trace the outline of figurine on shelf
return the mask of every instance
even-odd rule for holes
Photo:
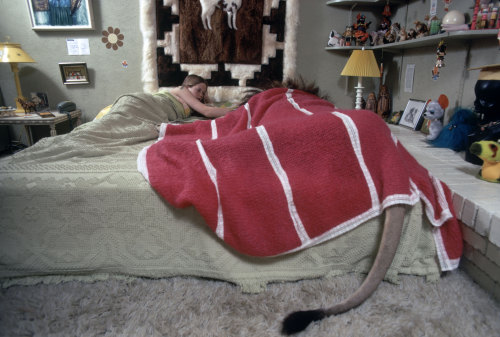
[[[400,29],[398,36],[396,40],[396,42],[400,42],[408,40],[408,35],[406,31],[405,27],[401,27],[401,31]]]
[[[346,26],[346,29],[342,36],[345,41],[345,46],[351,46],[353,42],[353,35],[352,26]]]
[[[370,34],[371,42],[372,45],[375,46],[384,44],[384,38],[385,32],[381,31],[372,31],[368,34]]]
[[[377,108],[377,101],[376,96],[374,92],[371,92],[368,96],[366,101],[366,105],[365,109],[368,110],[372,110],[370,111],[376,112]]]
[[[400,24],[398,23],[393,23],[390,28],[386,33],[384,36],[384,43],[391,43],[396,42],[397,39],[399,35],[400,29],[401,31]]]
[[[476,24],[477,26],[477,20],[479,11],[480,1],[481,0],[476,0],[475,3],[475,5],[470,29],[473,30],[477,29]]]
[[[334,30],[333,29],[330,33],[328,43],[327,41],[327,46],[332,47],[342,46],[341,45],[341,35]]]
[[[414,22],[415,26],[416,37],[417,39],[423,37],[424,37],[429,35],[429,31],[427,26],[424,22],[418,21],[416,21]]]
[[[357,16],[357,22],[353,27],[355,31],[354,36],[356,39],[356,44],[359,45],[364,45],[370,36],[367,30],[370,26],[371,22],[366,23],[366,16],[362,14],[359,13]]]
[[[409,40],[416,39],[417,34],[414,28],[410,28],[407,33],[408,39]]]

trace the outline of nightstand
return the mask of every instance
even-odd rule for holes
[[[30,147],[33,143],[31,128],[33,126],[48,125],[50,128],[50,136],[54,136],[57,135],[56,126],[58,124],[68,120],[68,115],[64,113],[55,112],[54,110],[50,112],[56,117],[51,117],[43,118],[35,113],[23,114],[18,114],[17,116],[7,117],[0,117],[0,125],[15,125],[13,124],[24,125],[27,136]],[[73,122],[76,118],[76,123],[72,125],[75,127],[81,124],[81,110],[74,110],[69,113]]]

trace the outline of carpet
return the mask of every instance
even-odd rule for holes
[[[73,281],[56,284],[41,284],[30,286],[15,286],[0,290],[0,336],[244,336],[280,336],[281,321],[286,314],[296,309],[308,309],[328,306],[344,298],[358,287],[363,278],[355,273],[347,276],[271,284],[266,291],[256,294],[243,294],[238,287],[226,282],[193,278],[143,279],[139,278],[125,279],[112,278],[94,283]],[[499,311],[500,304],[494,300],[459,269],[448,273],[436,282],[427,282],[423,277],[403,276],[399,285],[384,282],[372,297],[359,307],[342,315],[325,319],[312,325],[305,331],[295,336],[343,336],[455,336],[498,336],[500,329]]]

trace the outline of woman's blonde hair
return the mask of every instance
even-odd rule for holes
[[[186,77],[181,86],[183,88],[189,88],[197,85],[201,83],[205,84],[208,90],[208,85],[206,80],[202,77],[197,75],[191,74],[187,76]],[[210,101],[209,100],[206,93],[205,94],[200,101],[203,103],[207,103]]]
[[[186,76],[181,86],[183,87],[187,87],[188,88],[194,86],[198,84],[203,83],[208,86],[208,85],[205,79],[200,76],[192,74]]]

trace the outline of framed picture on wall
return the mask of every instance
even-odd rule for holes
[[[421,121],[423,117],[422,115],[426,106],[426,101],[420,100],[410,99],[407,104],[407,105],[399,122],[399,124],[410,128],[414,130],[418,130],[421,125]]]
[[[90,30],[94,29],[92,6],[91,0],[27,0],[28,8],[30,14],[32,29],[37,30]]]
[[[59,63],[60,70],[63,83],[67,85],[74,84],[89,84],[90,82],[89,80],[87,66],[85,62],[79,62],[77,63]]]

